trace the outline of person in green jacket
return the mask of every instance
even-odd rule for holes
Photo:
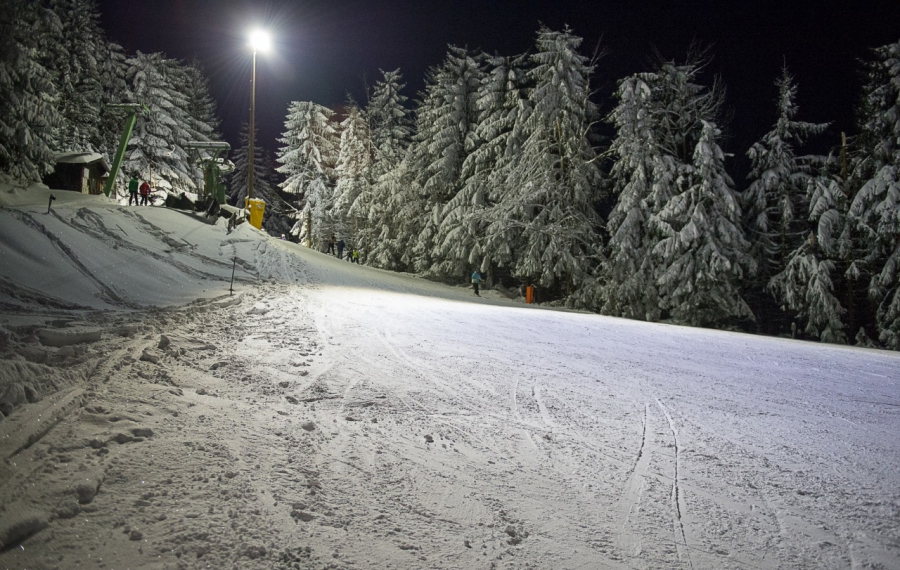
[[[138,196],[139,182],[136,176],[132,175],[131,179],[128,184],[129,194],[129,207],[134,201],[134,205],[139,205],[138,200]]]

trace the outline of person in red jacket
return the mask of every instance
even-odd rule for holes
[[[145,180],[140,187],[140,192],[141,200],[140,205],[149,205],[149,198],[151,190],[150,185]]]

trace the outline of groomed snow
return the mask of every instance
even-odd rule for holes
[[[900,568],[900,354],[631,321],[530,307],[491,291],[479,300],[468,290],[358,266],[241,227],[234,232],[161,208],[126,208],[87,201],[56,205],[49,216],[38,204],[0,207],[0,322],[0,391],[28,383],[31,403],[20,402],[0,425],[0,541],[0,568],[535,568]],[[58,347],[40,344],[40,328],[86,331],[100,329],[101,341]],[[232,259],[237,258],[237,295],[227,296]],[[60,422],[42,435],[37,416]]]

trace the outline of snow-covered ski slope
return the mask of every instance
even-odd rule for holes
[[[0,567],[84,567],[90,556],[103,556],[107,568],[598,568],[900,568],[900,354],[641,322],[524,306],[492,292],[480,300],[463,286],[453,288],[344,262],[243,228],[231,233],[177,212],[77,202],[53,207],[19,206],[0,209],[3,321],[14,324],[69,313],[110,330],[131,318],[141,333],[96,347],[86,403],[26,452],[36,466],[12,469],[0,496],[8,515],[27,502],[28,512],[57,512],[66,491],[50,491],[79,469],[107,474],[86,516],[47,518],[49,528],[0,553]],[[173,305],[226,292],[235,257],[238,297],[147,312],[148,305]],[[124,418],[129,427],[153,429],[153,437],[121,443],[114,439]]]

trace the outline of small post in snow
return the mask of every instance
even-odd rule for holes
[[[236,257],[233,257],[233,268],[231,280],[230,291],[230,295],[234,294],[233,293],[233,283],[235,271],[236,263]]]
[[[55,195],[51,194],[49,196],[48,209],[47,213],[48,215],[51,211],[52,203],[56,199]]]

